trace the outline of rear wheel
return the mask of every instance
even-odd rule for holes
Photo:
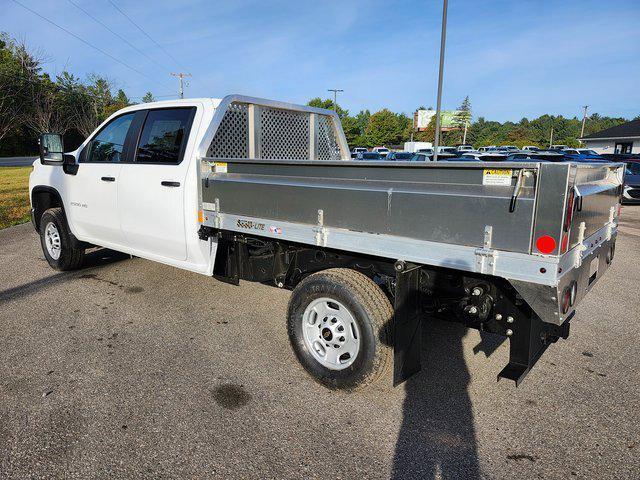
[[[40,234],[42,249],[45,257],[50,266],[58,270],[73,270],[81,267],[84,256],[84,249],[76,247],[78,243],[73,237],[68,227],[67,221],[61,208],[52,208],[45,211],[41,217],[40,226]]]
[[[387,297],[377,284],[363,274],[349,269],[331,269],[308,276],[293,291],[288,310],[288,331],[291,344],[301,364],[317,381],[331,388],[351,389],[364,387],[389,376],[393,359],[391,345],[391,325],[393,310]]]

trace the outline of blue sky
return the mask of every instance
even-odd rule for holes
[[[142,96],[148,89],[158,96],[177,92],[177,80],[168,76],[173,70],[193,73],[185,96],[221,96],[239,93],[301,103],[315,96],[329,96],[327,88],[343,88],[339,103],[354,114],[361,109],[377,110],[384,107],[408,113],[420,105],[435,106],[442,1],[232,1],[158,0],[154,1],[112,0],[178,61],[179,65],[125,19],[107,0],[73,0],[155,60],[151,62],[65,0],[19,0],[26,5],[147,75],[143,77],[88,47],[9,0],[0,0],[0,29],[47,53],[46,70],[53,74],[67,69],[80,76],[93,72],[106,74],[132,96]],[[501,121],[535,117],[544,113],[581,116],[581,105],[590,105],[590,112],[630,118],[640,114],[640,2],[636,0],[494,1],[450,0],[443,105],[443,109],[455,108],[468,93],[475,115]]]

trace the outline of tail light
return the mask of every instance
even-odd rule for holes
[[[564,232],[568,232],[572,222],[573,218],[575,199],[575,190],[576,189],[572,188],[569,193],[567,204],[567,209],[566,211],[564,224],[563,226]]]
[[[561,243],[561,253],[565,253],[568,249],[569,243],[569,232],[573,219],[574,212],[575,206],[575,189],[571,188],[568,195],[567,204],[563,227],[563,233]]]
[[[574,280],[569,286],[564,289],[561,300],[561,312],[564,316],[569,310],[575,303],[577,292],[577,284]]]

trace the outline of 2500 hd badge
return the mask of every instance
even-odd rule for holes
[[[261,223],[243,219],[238,219],[236,225],[240,228],[264,231],[266,227],[264,223]]]

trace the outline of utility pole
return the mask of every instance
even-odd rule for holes
[[[549,147],[550,149],[553,143],[553,136],[554,130],[552,125],[550,133]]]
[[[344,92],[344,90],[340,89],[329,89],[327,90],[334,93],[333,109],[336,114],[337,112],[337,96],[338,92]]]
[[[584,111],[583,116],[581,130],[580,138],[581,136],[581,139],[584,135],[584,131],[586,122],[588,105],[584,105],[586,106],[583,106]]]
[[[465,145],[466,145],[466,140],[468,124],[468,120],[465,120],[464,131],[462,144]]]
[[[189,77],[193,76],[189,73],[171,73],[171,76],[180,78],[179,79],[179,95],[182,100],[184,97],[184,79],[185,77]]]
[[[435,132],[433,161],[437,161],[438,153],[438,148],[440,140],[440,126],[442,86],[443,78],[443,71],[445,50],[446,36],[447,10],[448,0],[443,0],[443,9],[441,33],[440,58],[439,65],[439,70],[438,85],[437,98],[436,119]]]

